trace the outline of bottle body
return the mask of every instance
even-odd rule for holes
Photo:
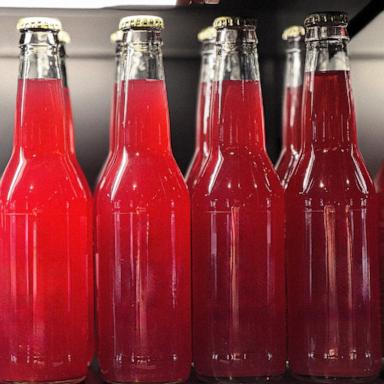
[[[384,354],[384,311],[383,300],[384,284],[383,280],[384,272],[384,263],[382,262],[384,255],[384,168],[383,163],[380,167],[375,179],[375,188],[377,193],[378,201],[378,212],[379,218],[378,229],[379,258],[381,265],[380,277],[381,285],[380,289],[381,295],[381,349]]]
[[[285,294],[283,237],[284,233],[284,200],[282,188],[264,148],[264,126],[260,84],[256,76],[251,75],[249,79],[219,79],[213,83],[212,114],[212,147],[203,171],[192,193],[193,319],[193,335],[194,367],[198,376],[206,380],[233,380],[252,381],[259,378],[268,378],[282,375],[285,370]],[[229,53],[228,58],[218,54],[216,74],[235,56],[242,57],[243,53]],[[255,46],[247,63],[255,63]],[[250,74],[258,71],[252,64]]]
[[[132,54],[127,54],[124,79],[121,83],[121,99],[118,103],[118,142],[113,155],[114,160],[106,170],[105,179],[100,185],[95,197],[96,209],[96,222],[97,282],[98,354],[103,378],[110,382],[178,382],[188,379],[191,362],[190,297],[190,206],[187,188],[170,150],[168,109],[165,85],[163,77],[143,72],[143,78],[132,76],[131,65],[136,48],[132,43]],[[134,39],[136,35],[145,35],[144,40],[148,50],[153,53],[152,43],[146,40],[152,32],[132,30],[125,35]]]
[[[1,273],[0,323],[2,328],[0,354],[0,380],[29,382],[36,381],[79,381],[85,377],[90,357],[89,349],[93,319],[90,317],[93,294],[92,229],[92,205],[65,143],[67,134],[64,122],[65,116],[64,97],[61,79],[27,79],[19,79],[15,134],[15,144],[11,158],[0,183],[0,252],[3,262]]]
[[[377,376],[380,368],[379,265],[377,249],[377,201],[373,185],[363,161],[357,145],[355,116],[349,76],[348,60],[344,41],[317,43],[306,61],[322,66],[324,70],[308,70],[305,75],[304,96],[304,146],[299,162],[287,188],[287,250],[288,302],[288,345],[290,368],[294,375],[320,379],[353,379],[370,380]],[[339,55],[329,55],[331,59],[322,61],[326,55],[337,50]]]

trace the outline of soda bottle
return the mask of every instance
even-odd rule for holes
[[[79,382],[85,377],[90,358],[89,347],[92,326],[90,316],[93,298],[92,279],[93,270],[92,253],[92,208],[88,192],[81,179],[71,149],[69,128],[66,122],[65,100],[58,48],[58,31],[62,28],[59,20],[48,18],[33,17],[19,20],[17,27],[20,32],[20,61],[15,120],[15,128],[13,152],[0,183],[0,251],[2,263],[0,270],[0,380],[16,382]]]
[[[98,354],[103,378],[107,381],[118,382],[178,382],[188,379],[191,364],[190,285],[190,205],[187,187],[171,153],[168,108],[161,49],[161,32],[164,24],[160,17],[143,15],[123,18],[120,23],[126,50],[122,57],[123,69],[119,86],[121,90],[120,98],[117,102],[117,141],[114,151],[114,160],[96,194],[97,307],[98,329]]]
[[[212,94],[212,114],[209,126],[212,133],[208,160],[192,192],[193,322],[193,360],[197,375],[204,380],[227,380],[252,381],[263,378],[268,379],[282,375],[285,370],[285,295],[284,262],[284,194],[278,178],[266,153],[263,110],[257,54],[256,20],[234,17],[221,17],[213,21],[217,31],[217,51],[215,75]]]
[[[67,55],[65,46],[71,42],[70,36],[65,30],[60,30],[58,34],[59,46],[60,67],[64,89],[65,112],[66,120],[66,126],[65,131],[68,136],[67,140],[69,147],[69,154],[78,174],[80,181],[89,201],[91,207],[93,204],[91,191],[84,173],[80,165],[76,156],[73,119],[72,110],[72,106],[69,87],[68,84],[68,79],[66,67],[66,59]],[[90,324],[91,328],[89,338],[89,358],[92,359],[94,352],[94,303],[92,299],[90,302],[89,309]],[[90,278],[90,290],[94,291],[94,280],[92,275]]]
[[[381,280],[381,334],[382,336],[381,341],[382,354],[384,351],[384,289],[384,251],[384,161],[380,167],[374,181],[378,197],[379,215],[379,228],[378,235],[379,253],[379,257],[381,268],[380,274]]]
[[[281,153],[275,168],[283,186],[286,187],[297,163],[300,151],[301,135],[301,117],[302,95],[303,71],[303,53],[304,49],[303,44],[304,28],[300,26],[291,26],[284,31],[282,37],[286,44],[286,58],[284,82],[283,101],[282,138],[283,144]]]
[[[112,95],[111,104],[110,120],[109,129],[109,149],[107,158],[103,165],[101,170],[97,179],[96,189],[100,188],[99,187],[100,183],[103,183],[107,168],[111,164],[117,139],[116,138],[117,133],[116,130],[116,125],[117,111],[116,101],[118,98],[119,92],[118,85],[120,84],[121,62],[122,53],[124,49],[124,45],[122,43],[122,39],[123,35],[122,31],[119,30],[113,33],[112,33],[110,37],[111,43],[115,44],[115,76]]]
[[[185,177],[189,190],[191,190],[197,179],[204,165],[209,153],[209,143],[208,124],[210,113],[210,105],[216,50],[215,44],[216,42],[216,29],[212,27],[207,27],[198,33],[198,40],[202,43],[201,52],[202,59],[201,63],[198,96],[196,119],[196,134],[195,151]]]
[[[377,248],[377,199],[373,184],[358,148],[354,104],[352,94],[348,53],[347,15],[342,12],[323,12],[310,15],[305,19],[306,37],[306,56],[303,101],[303,141],[301,157],[286,189],[287,218],[288,349],[290,369],[295,376],[318,380],[346,379],[370,380],[379,374],[380,362],[379,264]]]

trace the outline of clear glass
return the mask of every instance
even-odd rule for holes
[[[117,142],[110,166],[106,170],[104,182],[100,184],[95,196],[96,214],[98,352],[102,377],[109,382],[171,383],[184,381],[188,378],[191,365],[190,286],[190,208],[188,192],[182,176],[171,153],[168,108],[162,61],[160,31],[151,29],[125,31],[124,38],[127,48],[122,59],[124,63],[120,83],[121,94],[117,99]]]
[[[115,76],[113,86],[112,96],[111,103],[110,120],[109,129],[109,149],[107,158],[105,161],[97,178],[96,191],[102,183],[103,185],[104,181],[107,167],[112,163],[112,158],[116,151],[114,150],[117,143],[117,131],[116,127],[117,123],[117,112],[116,101],[120,96],[120,90],[122,67],[123,63],[121,59],[123,57],[123,53],[125,49],[125,45],[120,41],[116,42],[115,59]]]
[[[301,142],[301,123],[303,71],[303,64],[304,58],[303,51],[304,49],[302,36],[289,38],[287,41],[285,74],[284,79],[283,102],[282,137],[282,150],[279,158],[276,164],[275,169],[285,189],[297,163],[299,157]]]
[[[265,150],[263,109],[259,76],[255,27],[242,28],[219,29],[216,67],[212,95],[212,114],[210,125],[212,136],[209,156],[202,173],[192,193],[193,317],[193,357],[195,370],[199,378],[206,381],[238,381],[242,382],[275,378],[284,374],[286,357],[285,338],[284,216],[284,197],[282,187]]]
[[[355,112],[350,81],[346,28],[340,26],[327,28],[321,27],[321,31],[307,31],[307,50],[303,102],[303,146],[299,161],[286,190],[287,212],[287,276],[288,298],[288,349],[290,369],[293,375],[309,380],[325,382],[337,380],[344,381],[369,381],[378,375],[380,368],[379,264],[377,248],[377,197],[357,144]]]
[[[10,382],[79,382],[85,377],[90,358],[90,341],[92,334],[93,271],[92,248],[92,205],[89,198],[89,193],[82,182],[71,153],[65,107],[65,102],[57,49],[57,34],[50,31],[27,31],[22,33],[20,42],[21,50],[15,121],[15,130],[13,152],[0,183],[0,252],[2,259],[0,274],[0,380]]]
[[[215,62],[216,52],[215,40],[206,40],[202,46],[202,59],[199,84],[198,95],[196,119],[196,136],[195,151],[192,159],[185,176],[186,182],[190,191],[196,183],[199,176],[209,155],[209,137],[208,126],[210,114],[210,105]]]

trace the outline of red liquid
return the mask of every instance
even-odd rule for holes
[[[282,188],[265,151],[264,138],[264,125],[261,94],[259,82],[226,80],[213,86],[212,151],[199,181],[192,194],[193,306],[194,363],[198,375],[209,377],[248,377],[281,375],[285,369],[285,292],[283,238],[284,234],[284,200]]]
[[[199,84],[199,87],[197,113],[196,136],[195,152],[185,177],[188,188],[191,190],[196,183],[198,178],[209,155],[209,145],[208,141],[209,137],[208,130],[208,121],[210,109],[210,101],[212,84],[203,82]]]
[[[384,279],[384,217],[384,165],[382,164],[376,176],[375,182],[376,190],[378,195],[379,215],[379,258],[381,266],[381,270],[380,274],[381,280],[381,327],[382,338],[381,342],[382,354],[384,351]]]
[[[130,80],[121,86],[127,88],[121,93],[128,96],[126,100],[122,99],[119,111],[119,140],[114,158],[96,195],[97,239],[98,353],[102,374],[106,380],[120,382],[173,382],[187,379],[191,363],[190,300],[190,209],[188,193],[181,174],[170,152],[168,109],[164,82],[159,80]]]
[[[70,88],[64,87],[65,112],[66,120],[66,132],[68,136],[67,140],[69,144],[69,151],[72,161],[81,180],[83,187],[88,195],[89,199],[92,199],[91,191],[88,184],[87,180],[81,167],[77,159],[76,155],[74,135],[73,119],[71,101],[69,89]]]
[[[77,159],[76,155],[74,135],[74,131],[72,109],[69,88],[64,86],[65,114],[66,112],[66,132],[68,136],[67,140],[69,144],[69,153],[71,157],[71,161],[76,169],[77,175],[81,184],[82,188],[86,194],[88,200],[91,207],[93,206],[92,194],[86,178],[84,173]],[[89,311],[89,322],[90,326],[89,345],[89,360],[93,359],[95,346],[94,345],[95,334],[94,325],[94,302],[93,298],[94,282],[94,278],[92,274],[89,289],[92,294],[92,299],[90,300]],[[92,225],[92,222],[89,224]]]
[[[297,167],[287,188],[287,238],[289,354],[290,368],[295,375],[326,377],[368,377],[377,375],[380,368],[379,266],[377,251],[377,201],[373,185],[357,146],[355,115],[348,72],[337,71],[320,73],[307,73],[305,77],[304,111],[304,148]]]
[[[77,379],[85,376],[89,362],[90,308],[93,293],[90,289],[93,274],[91,250],[91,204],[68,150],[63,91],[61,80],[19,80],[17,103],[14,147],[13,152],[0,184],[0,253],[1,257],[0,278],[0,381],[57,381]]]
[[[298,161],[301,142],[301,124],[302,86],[296,87],[288,87],[285,89],[284,100],[283,125],[283,148],[275,168],[283,186],[286,187]]]

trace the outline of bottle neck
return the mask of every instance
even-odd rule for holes
[[[63,84],[64,88],[68,88],[68,83],[66,65],[65,63],[66,59],[66,53],[65,48],[63,44],[60,44],[59,47],[59,53],[60,67]]]
[[[196,148],[202,151],[206,155],[208,155],[209,149],[209,143],[208,128],[210,112],[210,105],[212,90],[212,85],[215,72],[216,50],[215,40],[208,40],[203,42],[201,54],[202,58],[201,63],[198,94],[197,113],[196,140]]]
[[[265,150],[264,121],[257,51],[257,41],[255,28],[220,29],[217,34],[217,56],[212,101],[212,149],[219,148],[223,151],[243,150],[250,151]]]
[[[118,143],[117,148],[132,147],[139,149],[162,151],[170,151],[169,117],[161,47],[162,43],[159,31],[154,29],[132,30],[124,32],[123,43],[125,47],[121,57],[121,71],[119,85],[120,91],[116,101],[118,134]]]
[[[164,71],[161,47],[162,43],[160,31],[153,29],[134,30],[132,29],[124,32],[122,44],[124,48],[121,52],[121,59],[124,63],[120,78],[124,81],[144,79],[149,80],[164,80]]]
[[[303,74],[303,44],[300,36],[296,38],[287,39],[286,59],[284,81],[283,108],[283,148],[290,150],[296,154],[300,151],[301,139],[301,110],[302,96]]]
[[[124,62],[122,59],[123,53],[125,50],[124,46],[121,42],[117,42],[115,50],[115,71],[113,87],[112,96],[112,101],[110,117],[110,130],[109,149],[110,153],[116,149],[117,141],[117,120],[118,116],[117,109],[117,101],[121,96],[121,74],[123,70],[122,67]]]
[[[355,113],[350,81],[349,60],[347,49],[348,38],[344,27],[320,27],[307,31],[307,52],[305,68],[304,99],[303,103],[304,109],[303,117],[304,129],[304,148],[307,150],[314,147],[328,150],[332,149],[347,148],[357,144]]]
[[[59,60],[57,33],[50,31],[26,31],[21,34],[20,45],[21,50],[20,57],[19,75],[16,108],[15,129],[15,146],[23,150],[26,157],[51,153],[63,154],[68,151],[68,138],[65,132],[65,110],[63,86]]]

